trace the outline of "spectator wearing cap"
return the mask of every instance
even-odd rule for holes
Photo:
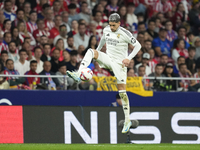
[[[57,35],[54,39],[54,43],[53,41],[54,46],[55,46],[58,40],[59,39],[63,39],[64,45],[64,49],[66,49],[68,47],[67,42],[67,36],[68,38],[67,33],[68,32],[66,27],[63,23],[63,25],[60,25],[59,30],[59,35]]]
[[[69,11],[69,21],[68,21],[71,26],[72,19],[73,20],[77,20],[77,21],[81,19],[79,15],[79,14],[76,13],[76,4],[72,3],[71,4],[70,3],[68,7]]]
[[[188,71],[189,69],[191,73],[194,74],[195,72],[196,63],[195,65],[196,62],[194,58],[194,57],[196,53],[196,48],[194,47],[189,47],[188,50],[188,55],[189,53],[188,57],[185,61],[185,62],[187,65]]]
[[[160,28],[159,32],[159,36],[153,40],[152,44],[155,50],[157,56],[159,56],[163,54],[167,54],[170,58],[171,52],[170,54],[171,49],[171,45],[172,43],[166,38],[167,36],[167,30],[164,28]]]
[[[37,22],[37,13],[35,11],[31,11],[29,15],[29,19],[30,18],[28,22],[26,23],[27,29],[29,33],[33,34],[34,31],[38,28],[37,25],[36,20]]]
[[[151,79],[150,80],[149,86],[155,88],[155,90],[159,90],[163,89],[164,90],[163,88],[165,83],[165,80],[160,79],[156,79],[158,77],[165,77],[165,75],[161,73],[163,73],[163,66],[161,64],[157,64],[155,68],[155,72],[153,72],[147,76],[151,77],[155,77],[155,79]]]
[[[15,62],[19,59],[18,50],[16,46],[16,43],[12,41],[8,44],[9,50],[8,55],[9,59],[11,59]]]
[[[52,57],[50,63],[51,61],[51,71],[55,73],[58,71],[59,65],[61,62],[60,60],[59,62],[60,54],[60,50],[58,49],[54,49],[53,54],[52,52]]]
[[[138,70],[139,66],[143,65],[144,67],[145,65],[145,74],[148,75],[151,73],[151,69],[148,65],[149,59],[150,59],[150,55],[148,53],[144,53],[142,57],[142,62],[139,64],[138,64],[135,66],[138,73]]]
[[[38,75],[38,73],[36,71],[38,66],[37,65],[37,61],[36,60],[32,60],[31,62],[30,60],[30,70],[25,73],[25,75]],[[40,78],[34,77],[26,77],[26,85],[27,85],[32,89],[34,89],[33,85],[35,84],[32,82],[36,82],[36,84],[39,84],[40,82]]]
[[[189,50],[185,49],[185,43],[183,39],[176,39],[174,42],[174,49],[172,51],[172,59],[176,62],[177,62],[177,58],[180,56],[182,56],[186,58],[188,58],[188,51]]]
[[[155,32],[155,21],[151,19],[151,20],[148,21],[148,27],[146,31],[148,32],[148,33],[153,39],[158,37],[158,33]]]
[[[59,28],[61,24],[62,26],[62,17],[60,15],[56,15],[55,18],[55,26],[50,30],[50,34],[51,34],[50,38],[53,39],[60,34],[59,32]]]
[[[72,50],[70,53],[70,61],[66,63],[67,69],[70,71],[76,71],[78,69],[77,58],[78,52],[76,50]]]
[[[89,36],[88,36],[85,34],[86,28],[85,24],[80,23],[78,27],[78,31],[80,31],[75,35],[74,36],[74,41],[77,41],[75,43],[75,47],[77,47],[78,49],[79,45],[84,45],[82,46],[87,47],[89,42]]]
[[[176,62],[173,68],[175,74],[178,74],[179,70],[179,65],[181,64],[185,64],[185,57],[181,56],[179,56],[177,60],[177,64]]]
[[[61,87],[61,89],[66,90],[70,88],[74,83],[74,80],[72,78],[68,77],[66,72],[67,70],[67,68],[64,62],[62,63],[60,63],[59,68],[57,73],[56,71],[56,75],[60,76],[64,76],[62,77],[57,78]]]
[[[61,6],[64,4],[61,4],[59,0],[55,0],[53,3],[53,6],[54,16],[59,15],[61,15],[63,10],[62,10]]]
[[[41,59],[43,62],[46,61],[50,61],[51,59],[50,53],[51,51],[51,45],[47,43],[43,45],[43,53],[41,57]]]
[[[43,61],[41,59],[42,53],[42,49],[39,47],[35,47],[34,50],[34,58],[33,56],[32,60],[36,60],[37,62],[37,66],[36,73],[41,73],[39,72],[43,71]]]
[[[0,59],[1,57],[1,62],[2,62],[4,66],[6,66],[6,62],[8,58],[8,52],[4,50],[2,52],[1,50],[1,55]]]
[[[9,51],[8,45],[11,41],[12,40],[12,36],[10,32],[5,32],[7,33],[4,33],[3,41],[4,42],[0,43],[0,52],[4,50]]]
[[[47,84],[51,86],[51,88],[55,89],[58,88],[58,90],[60,85],[58,79],[56,78],[52,78],[48,76],[53,75],[55,75],[55,73],[51,71],[51,63],[49,61],[45,61],[44,64],[43,68],[45,69],[40,73],[38,74],[41,75],[45,75],[48,77],[44,78],[40,78],[40,83],[42,83]],[[58,68],[57,69],[58,71]]]
[[[91,19],[91,16],[89,14],[90,12],[89,11],[87,2],[82,2],[81,5],[81,12],[79,14],[80,18],[84,19],[86,21],[86,25],[88,25]]]
[[[197,36],[198,34],[199,36],[199,31],[200,21],[199,14],[200,2],[197,0],[193,0],[192,4],[192,8],[189,12],[190,24],[192,26],[192,30],[193,34]]]
[[[10,20],[13,21],[15,20],[16,16],[12,11],[12,2],[10,0],[6,0],[4,3],[4,14],[5,18]]]
[[[45,19],[44,20],[45,24],[45,28],[48,28],[46,29],[51,30],[55,25],[53,18],[54,20],[54,14],[52,9],[51,8],[47,8],[45,11]]]
[[[21,49],[19,52],[19,60],[16,61],[14,65],[16,70],[18,71],[20,75],[24,75],[26,72],[30,70],[30,62],[26,60],[27,56],[27,51],[25,49]]]
[[[165,23],[165,27],[167,30],[167,39],[171,42],[176,39],[177,39],[177,34],[173,29],[173,25],[171,21],[169,20],[168,19]]]
[[[170,80],[166,80],[166,90],[169,91],[177,91],[179,86],[179,80],[172,80],[168,79]],[[171,63],[167,63],[167,64],[164,70],[163,74],[167,77],[180,77],[178,75],[174,73],[173,68],[173,64]]]
[[[64,11],[61,16],[62,16],[62,19],[63,23],[61,24],[63,24],[67,27],[67,31],[70,32],[71,30],[71,29],[68,22],[69,15],[68,12]]]

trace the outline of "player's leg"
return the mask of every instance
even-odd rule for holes
[[[130,109],[129,100],[128,96],[126,92],[126,84],[117,84],[117,85],[119,92],[120,97],[122,102],[122,105],[125,117],[124,126],[122,130],[122,133],[127,133],[129,130],[132,124],[130,120]]]
[[[78,71],[76,72],[67,71],[68,76],[72,78],[77,82],[80,82],[81,81],[79,77],[80,75],[80,73],[83,68],[87,68],[90,64],[93,58],[97,59],[98,57],[98,51],[94,49],[90,49],[92,48],[88,49],[81,63]]]

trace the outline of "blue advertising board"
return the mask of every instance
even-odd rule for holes
[[[0,90],[0,105],[35,105],[58,106],[110,106],[110,104],[116,100],[115,97],[117,92],[90,91],[40,91],[34,90],[36,91],[18,90]],[[153,97],[144,97],[128,92],[128,94],[130,101],[130,106],[141,107],[200,107],[200,93],[192,92],[154,92]]]

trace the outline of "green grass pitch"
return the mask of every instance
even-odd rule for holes
[[[200,150],[200,144],[196,145],[188,144],[0,144],[0,150]]]

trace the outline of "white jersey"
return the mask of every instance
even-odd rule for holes
[[[122,64],[122,61],[126,58],[130,60],[135,56],[140,49],[141,47],[140,43],[137,41],[129,31],[122,27],[119,27],[116,32],[112,32],[109,25],[105,27],[103,31],[103,35],[100,42],[98,48],[97,46],[97,50],[101,50],[101,49],[106,42],[107,51],[106,49],[107,56],[108,55],[111,59],[117,63]],[[128,45],[129,43],[133,45],[134,47],[138,46],[136,50],[136,48],[134,48],[134,52],[133,54],[131,53],[128,57]]]

